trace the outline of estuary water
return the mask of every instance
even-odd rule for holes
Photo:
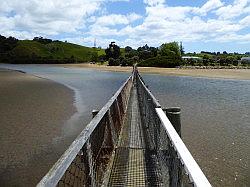
[[[185,143],[213,186],[250,186],[250,169],[249,167],[250,155],[250,81],[244,80],[235,80],[219,79],[201,78],[174,76],[166,76],[147,74],[142,74],[142,76],[152,92],[164,107],[180,106],[182,110],[181,121],[182,119],[182,136]],[[61,83],[69,87],[75,91],[75,104],[78,110],[62,128],[64,136],[59,138],[69,138],[69,141],[75,138],[91,119],[91,110],[101,108],[128,77],[129,73],[103,72],[97,70],[74,68],[66,68],[47,65],[14,65],[0,64],[0,68],[6,68],[24,71],[34,75]]]
[[[250,161],[250,81],[246,80],[239,80],[217,79],[173,76],[166,76],[143,74],[142,76],[152,92],[160,102],[162,106],[169,107],[177,106],[181,107],[182,133],[182,138],[195,159],[198,163],[213,186],[250,186],[250,169],[249,165]]]

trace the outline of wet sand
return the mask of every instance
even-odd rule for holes
[[[0,186],[35,186],[62,154],[68,145],[60,146],[61,143],[60,138],[63,124],[73,115],[76,109],[73,104],[74,100],[73,95],[73,91],[66,87],[54,82],[19,72],[0,69],[0,156]]]
[[[231,79],[243,79],[250,80],[250,69],[188,69],[170,68],[166,68],[146,67],[139,67],[140,74],[141,73],[146,73],[157,74],[175,76],[184,76],[205,77],[216,78]],[[61,66],[65,67],[86,68],[90,68],[104,71],[125,72],[130,72],[132,71],[132,67],[109,66],[92,64],[86,64],[88,63],[84,64],[70,64],[58,65]]]

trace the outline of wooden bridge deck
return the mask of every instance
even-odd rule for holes
[[[163,186],[163,181],[161,178],[160,166],[155,153],[146,149],[144,138],[143,127],[140,113],[139,109],[138,96],[136,86],[136,82],[134,82],[131,92],[126,114],[126,118],[123,126],[118,144],[115,151],[115,155],[108,186]]]

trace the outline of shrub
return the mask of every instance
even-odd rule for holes
[[[170,58],[166,56],[156,56],[158,57],[150,58],[139,63],[138,66],[155,67],[162,67],[173,68],[180,65],[180,60],[178,59]]]

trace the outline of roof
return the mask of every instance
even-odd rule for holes
[[[243,57],[242,56],[241,61],[250,61],[250,57]]]
[[[182,59],[203,59],[201,57],[191,56],[183,56]]]

